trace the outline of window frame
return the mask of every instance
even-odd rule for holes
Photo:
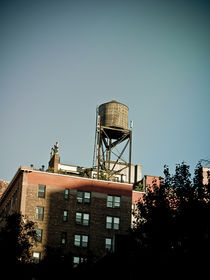
[[[41,243],[42,241],[43,229],[38,229],[34,230],[36,231],[35,241]],[[36,233],[39,231],[40,234]]]
[[[113,229],[115,230],[119,230],[120,224],[120,218],[118,217],[113,217]],[[118,220],[118,223],[114,222],[117,220]],[[114,226],[117,225],[117,228]]]
[[[113,247],[113,238],[107,237],[105,239],[105,250],[110,251],[112,251]],[[107,240],[110,240],[110,244],[107,243]]]
[[[81,242],[81,247],[86,248],[88,247],[89,243],[89,236],[87,235],[82,235]],[[85,242],[84,238],[88,238],[87,239]]]
[[[76,212],[76,224],[85,226],[89,226],[90,222],[90,214],[85,212],[86,213],[80,212]],[[86,214],[88,217],[88,219],[83,218],[85,217]],[[80,217],[78,220],[77,216],[80,215]]]
[[[119,230],[120,228],[120,217],[106,216],[106,229],[108,229]],[[116,223],[116,220],[118,220],[118,223]]]
[[[83,257],[73,256],[73,267],[75,268],[76,267],[87,260],[87,259]]]
[[[39,184],[38,186],[37,193],[37,197],[40,198],[45,198],[46,194],[46,185],[43,185]],[[43,188],[43,190],[40,189]]]
[[[69,217],[68,212],[70,211],[66,210],[63,210],[63,222],[67,222],[68,220],[68,215]],[[66,216],[65,214],[66,212]]]
[[[111,195],[107,195],[107,207],[109,208],[113,208],[113,196]]]
[[[34,251],[32,255],[33,259],[33,263],[38,264],[40,262],[41,254],[40,252]],[[37,257],[33,256],[36,254],[39,256]]]
[[[86,235],[75,234],[74,237],[74,246],[78,247],[87,248],[89,243],[89,237],[90,236]],[[87,240],[84,240],[85,239]]]
[[[74,246],[79,247],[80,247],[81,241],[81,235],[77,234],[75,234],[74,237]]]
[[[91,200],[91,192],[89,192],[77,190],[77,203],[82,204],[90,204]],[[89,197],[86,197],[87,194]]]
[[[112,229],[113,217],[111,216],[106,216],[106,229]],[[109,220],[109,221],[108,222],[108,220]]]
[[[64,191],[64,198],[65,200],[69,200],[70,193],[70,189],[67,189],[67,187]]]
[[[107,207],[110,208],[120,208],[121,204],[121,196],[117,196],[111,195],[108,194],[107,197]],[[120,199],[119,200],[119,201],[116,200]]]
[[[39,221],[43,221],[44,217],[44,207],[42,206],[36,206],[35,215],[35,219]],[[38,209],[42,209],[42,213],[41,214],[36,210],[40,210]]]
[[[76,212],[76,224],[82,224],[82,213],[80,212]],[[77,217],[80,216],[79,218]]]

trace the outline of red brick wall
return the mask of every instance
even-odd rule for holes
[[[105,253],[105,238],[111,238],[116,234],[126,234],[131,224],[132,185],[74,177],[23,169],[19,169],[8,189],[7,193],[0,205],[0,214],[6,210],[8,214],[12,209],[25,215],[30,220],[34,221],[38,229],[43,229],[42,243],[37,243],[33,250],[40,252],[42,257],[45,245],[60,247],[61,233],[66,231],[67,235],[67,243],[64,250],[71,251],[74,256],[86,256],[89,249],[95,256],[100,257]],[[74,234],[89,235],[89,245],[88,249],[84,248],[79,248],[74,246]],[[91,192],[91,204],[79,204],[77,201],[77,190],[81,190]],[[106,229],[106,216],[120,217],[120,230]],[[76,225],[76,212],[90,213],[90,222],[89,226]],[[121,204],[120,208],[107,208],[107,194],[121,196]],[[36,206],[44,207],[44,218],[42,222],[35,219]],[[45,198],[38,198],[38,184],[46,185],[46,194]],[[69,216],[68,222],[63,222],[63,210],[68,210]],[[65,200],[64,195],[64,191],[66,188],[70,189],[70,195],[69,200]]]
[[[132,193],[132,204],[135,204],[139,202],[137,201],[141,201],[143,197],[143,196],[145,193],[144,192],[134,191]]]
[[[32,172],[28,174],[28,182],[26,196],[25,212],[29,220],[34,220],[36,206],[44,207],[44,221],[36,221],[38,229],[43,229],[43,235],[42,244],[39,244],[34,250],[43,251],[43,246],[47,244],[51,246],[60,247],[61,232],[67,232],[67,243],[66,250],[70,250],[75,255],[86,255],[88,249],[95,255],[99,257],[105,254],[105,237],[111,238],[116,234],[126,234],[131,224],[131,211],[132,189],[132,185],[122,184],[104,181],[93,180],[54,174],[49,174],[41,172]],[[74,246],[74,234],[83,234],[89,236],[89,248],[79,248]],[[90,213],[90,226],[77,225],[75,220],[76,212]],[[81,190],[91,192],[91,204],[81,204],[77,203],[77,190]],[[121,208],[107,208],[107,194],[121,196]],[[120,229],[116,230],[106,229],[106,216],[120,217]],[[44,199],[37,197],[38,184],[46,185],[46,195]],[[64,210],[68,210],[69,215],[68,222],[63,222],[62,218]],[[70,189],[70,195],[69,200],[64,200],[64,192],[65,188]]]
[[[31,184],[40,184],[54,186],[64,188],[84,190],[92,192],[108,193],[114,195],[132,196],[132,185],[126,184],[122,184],[113,182],[96,180],[92,179],[82,178],[70,176],[61,175],[52,173],[46,174],[48,173],[38,172],[31,172],[28,176],[28,183]]]

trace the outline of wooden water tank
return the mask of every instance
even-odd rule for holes
[[[105,103],[99,106],[99,113],[102,127],[103,126],[104,126],[112,128],[124,129],[128,129],[128,107],[125,105],[113,100],[113,101]]]

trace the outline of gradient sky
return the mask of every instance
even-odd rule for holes
[[[173,169],[177,163],[184,161],[194,168],[200,158],[210,159],[210,149],[209,145],[210,133],[209,125],[210,115],[210,2],[205,0],[173,1],[168,0],[122,1],[56,0],[44,0],[24,1],[0,0],[0,178],[10,182],[19,166],[33,164],[38,169],[43,164],[47,167],[52,146],[59,140],[61,162],[90,167],[92,163],[95,131],[95,116],[96,106],[114,99],[129,106],[129,120],[133,120],[133,163],[142,165],[143,174],[162,175],[164,163]]]

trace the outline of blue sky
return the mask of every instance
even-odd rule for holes
[[[142,164],[143,174],[162,175],[163,167],[166,163],[173,169],[176,163],[184,161],[194,168],[199,159],[210,159],[209,137],[210,105],[210,16],[210,1],[168,1],[160,0],[152,1],[112,0],[100,1],[78,0],[24,1],[0,0],[0,7],[0,148],[0,179],[11,180],[19,166],[33,164],[38,168],[48,165],[50,150],[57,140],[60,144],[61,163],[91,166],[94,146],[96,106],[114,99],[129,106],[129,120],[133,120],[133,163]]]

